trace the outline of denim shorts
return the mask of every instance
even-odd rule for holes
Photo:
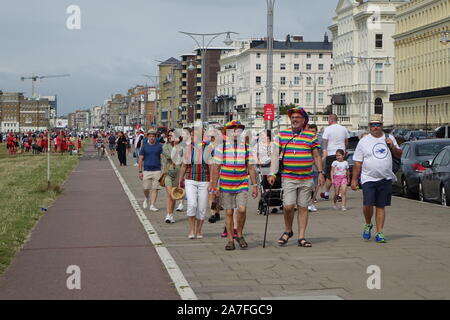
[[[383,180],[372,182],[367,182],[362,185],[363,193],[363,206],[375,206],[378,208],[383,208],[391,205],[392,189],[392,180],[383,179]]]

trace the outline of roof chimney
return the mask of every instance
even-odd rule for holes
[[[303,36],[293,36],[292,39],[293,42],[303,42],[304,40],[303,41]]]
[[[327,32],[325,32],[324,37],[324,42],[325,44],[329,44],[329,40]]]

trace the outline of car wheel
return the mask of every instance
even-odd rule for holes
[[[402,180],[402,196],[406,198],[407,198],[411,197],[411,193],[410,193],[408,184],[405,177],[403,177]]]
[[[444,206],[450,206],[450,203],[449,198],[447,194],[444,186],[442,184],[441,189],[441,205]]]
[[[425,200],[423,191],[423,187],[421,182],[419,182],[419,201],[423,202]]]

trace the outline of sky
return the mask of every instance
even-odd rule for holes
[[[0,90],[7,92],[24,92],[26,96],[31,96],[31,80],[21,82],[20,76],[70,74],[70,77],[40,80],[36,84],[37,95],[58,95],[58,116],[65,115],[78,109],[86,109],[101,104],[115,93],[125,94],[129,88],[139,84],[153,84],[142,75],[158,75],[158,60],[166,60],[171,57],[178,58],[182,54],[191,52],[195,45],[194,40],[178,32],[209,33],[232,31],[239,33],[234,39],[260,38],[267,35],[267,11],[266,0],[69,0],[0,0]],[[287,34],[304,36],[305,41],[322,41],[325,31],[332,37],[327,27],[331,25],[338,0],[275,0],[274,35],[276,39],[285,39]],[[80,8],[80,29],[71,30],[67,26],[67,20],[74,22],[72,14],[66,11],[72,4]],[[223,46],[223,36],[214,42],[213,46]]]

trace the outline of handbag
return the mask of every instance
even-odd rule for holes
[[[164,172],[159,179],[159,183],[161,187],[165,187],[165,179],[167,175],[168,167],[168,166],[167,164]]]
[[[298,135],[299,134],[295,135],[285,144],[282,157],[279,161],[279,167],[277,175],[281,173],[284,168],[284,162],[285,154],[287,146],[294,138],[298,136]]]
[[[392,169],[393,173],[397,173],[400,170],[401,166],[401,159],[396,158],[392,152],[391,151],[392,163]],[[386,133],[385,136],[387,138],[389,138],[389,134]]]

